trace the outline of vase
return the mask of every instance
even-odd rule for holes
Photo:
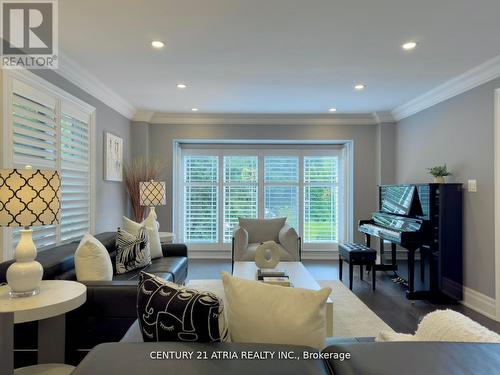
[[[442,176],[436,176],[438,177],[434,177],[434,183],[442,184],[445,183],[445,178]]]

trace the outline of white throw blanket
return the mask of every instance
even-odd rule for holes
[[[395,333],[388,331],[381,331],[375,340],[381,342],[386,341],[434,341],[457,342],[475,342],[500,343],[500,335],[490,330],[469,318],[455,311],[447,309],[448,310],[437,310],[426,315],[419,324],[417,330],[414,335],[410,334]]]

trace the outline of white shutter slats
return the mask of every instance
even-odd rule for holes
[[[338,157],[320,156],[318,157],[304,157],[304,178],[306,183],[312,183],[316,182],[321,183],[336,183],[338,174],[337,172],[338,166]]]
[[[238,225],[238,217],[253,218],[257,218],[258,205],[257,204],[257,186],[243,187],[245,186],[226,186],[224,190],[224,242],[229,243],[231,242],[234,228]]]
[[[184,158],[184,181],[187,183],[195,182],[204,183],[214,183],[218,181],[218,157],[214,156],[188,156]]]
[[[298,197],[299,193],[298,186],[265,186],[264,196],[265,218],[287,217],[287,223],[297,231],[299,231],[298,221],[299,215],[299,199]]]
[[[16,118],[23,119],[26,121],[37,121],[47,127],[52,128],[56,128],[55,117],[55,113],[49,108],[45,108],[45,112],[38,111],[36,108],[40,106],[38,103],[34,102],[32,107],[27,104],[19,105],[14,102],[13,104],[14,108],[13,114]]]
[[[336,242],[338,239],[338,222],[337,218],[338,206],[337,198],[338,196],[338,157],[322,156],[304,157],[304,180],[305,184],[304,193],[304,240],[308,243],[315,243]]]
[[[8,77],[11,83],[12,90],[10,94],[11,110],[12,157],[13,167],[21,168],[28,164],[34,168],[59,170],[61,178],[61,219],[59,224],[50,226],[33,228],[33,238],[38,248],[76,239],[91,229],[91,134],[91,124],[93,108],[61,91],[46,88],[42,82],[31,77]],[[19,230],[13,230],[13,246],[19,241]]]
[[[248,147],[239,150],[229,147],[215,148],[190,146],[182,149],[180,168],[183,174],[179,181],[184,195],[181,203],[184,223],[184,241],[198,244],[198,248],[203,249],[202,244],[216,244],[225,248],[231,241],[233,231],[240,217],[257,218],[287,217],[287,222],[301,234],[307,249],[325,249],[327,244],[336,244],[339,239],[339,204],[343,202],[339,195],[339,180],[343,181],[339,173],[339,163],[344,160],[338,149],[293,149],[276,150],[269,146],[256,149]],[[216,249],[215,245],[206,248]],[[218,240],[216,235],[218,229]]]
[[[270,156],[266,157],[265,156],[264,165],[265,170],[264,174],[265,182],[268,183],[276,182],[287,183],[298,183],[299,175],[299,161],[298,157],[290,156]]]
[[[296,156],[266,156],[264,159],[264,181],[265,185],[264,194],[264,218],[287,217],[287,223],[299,232],[299,188],[298,184],[299,180],[299,158]]]
[[[53,107],[48,107],[37,101],[44,96],[44,93],[34,91],[36,90],[22,91],[24,86],[20,86],[12,95],[13,101],[12,115],[13,121],[12,127],[13,139],[13,160],[16,166],[21,167],[28,164],[36,168],[55,168],[57,160],[57,136],[55,126],[56,109],[54,101]],[[52,99],[46,94],[47,98],[43,102],[50,103]],[[33,97],[28,97],[31,93]]]
[[[197,156],[186,156],[183,161],[184,169],[184,210],[183,214],[184,222],[184,241],[192,243],[218,243],[218,189],[217,185],[218,179],[218,168],[219,158],[216,156],[195,155]]]
[[[234,228],[238,225],[238,217],[257,218],[258,212],[258,196],[257,192],[258,170],[258,156],[241,156],[224,156],[224,185],[223,228],[223,240],[226,244],[231,242]]]
[[[217,200],[218,192],[217,186],[185,186],[184,195],[184,238],[187,242],[194,243],[218,243],[217,208]]]
[[[90,150],[88,146],[88,140],[90,137],[90,116],[86,114],[86,121],[83,121],[84,115],[73,106],[67,103],[63,103],[61,117],[61,176],[62,206],[61,229],[61,241],[66,241],[78,238],[90,230]],[[78,114],[78,119],[74,114]]]
[[[52,134],[55,136],[55,132],[56,132],[55,128],[46,125],[40,122],[31,121],[28,119],[21,118],[14,115],[13,120],[14,124],[21,128],[23,127],[34,131],[34,134],[38,134],[37,131],[41,133],[45,133]]]
[[[27,165],[40,169],[56,169],[57,163],[57,146],[56,115],[56,101],[49,95],[43,92],[22,84],[13,84],[11,97],[12,101],[12,122],[11,126],[12,136],[12,155],[13,167],[22,168]],[[57,242],[57,226],[32,227],[33,233],[32,237],[38,249]],[[20,228],[16,228],[13,232],[13,247],[17,246],[20,239]]]

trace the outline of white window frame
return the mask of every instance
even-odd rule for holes
[[[89,228],[91,233],[95,233],[95,187],[96,157],[95,140],[96,108],[90,105],[44,79],[25,69],[20,70],[2,70],[2,119],[3,123],[1,127],[2,146],[1,165],[2,169],[17,168],[23,168],[25,165],[17,165],[13,160],[13,118],[12,114],[13,110],[12,98],[13,92],[13,84],[15,80],[44,93],[56,99],[57,103],[56,108],[56,114],[58,127],[57,131],[60,132],[61,107],[63,102],[68,104],[89,115],[89,131],[90,163],[89,168],[90,182],[90,217]],[[1,228],[0,233],[0,240],[3,250],[3,260],[11,259],[13,256],[13,228]],[[56,244],[60,244],[60,228],[57,228]],[[58,168],[60,167],[60,162],[57,162]]]
[[[183,156],[187,151],[190,155],[219,156],[219,173],[223,176],[223,156],[258,156],[258,215],[264,212],[264,187],[269,184],[264,184],[264,156],[274,156],[291,155],[299,157],[299,227],[303,229],[304,211],[304,187],[303,164],[304,156],[331,156],[333,151],[339,154],[339,189],[338,214],[340,218],[338,232],[338,242],[351,241],[353,237],[352,164],[353,146],[352,141],[325,141],[321,142],[301,141],[294,142],[286,141],[246,141],[236,140],[212,141],[174,140],[174,152],[173,159],[175,163],[173,182],[174,189],[173,214],[173,230],[179,240],[183,241],[183,206],[182,208],[184,185],[182,178],[183,174]],[[219,225],[218,230],[219,244],[189,244],[190,250],[199,251],[230,251],[231,243],[223,243],[223,225]],[[338,243],[313,243],[303,244],[303,252],[329,252],[338,250]],[[223,224],[223,209],[218,209],[219,223]],[[223,182],[219,180],[219,197],[223,197]]]

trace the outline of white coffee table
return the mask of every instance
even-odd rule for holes
[[[65,333],[65,313],[75,309],[82,305],[86,300],[86,286],[78,282],[58,280],[43,280],[40,287],[40,293],[36,296],[21,298],[10,298],[9,294],[10,288],[6,286],[0,286],[0,361],[2,374],[13,374],[13,340],[14,324],[34,321],[38,321],[38,363],[52,365],[32,366],[18,370],[24,374],[31,374],[45,371],[49,368],[55,373],[56,368],[71,368],[64,365],[58,365],[54,363],[64,363]]]
[[[276,268],[277,269],[286,270],[293,287],[315,290],[321,290],[320,286],[301,262],[280,262]],[[234,264],[233,276],[245,279],[256,280],[256,275],[258,268],[254,262],[242,262],[236,261]],[[326,318],[327,320],[327,336],[329,337],[333,335],[333,301],[328,297],[327,304]]]

